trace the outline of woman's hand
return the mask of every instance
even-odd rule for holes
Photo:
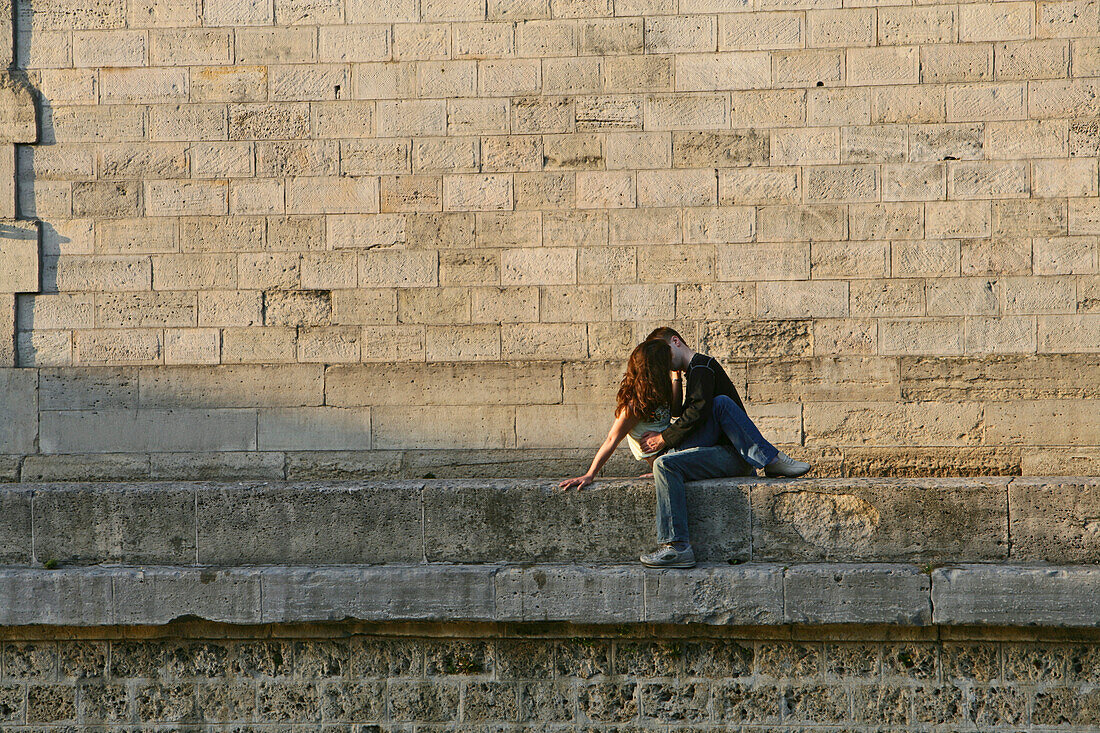
[[[655,452],[661,450],[667,446],[661,433],[651,431],[647,431],[640,437],[639,442],[647,452]]]
[[[595,478],[587,474],[582,476],[564,480],[559,484],[559,488],[566,490],[573,488],[580,490],[585,486],[592,483]]]

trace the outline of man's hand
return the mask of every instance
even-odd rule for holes
[[[654,452],[662,449],[666,447],[665,442],[661,433],[651,431],[643,434],[639,442],[647,452]]]
[[[594,478],[584,474],[583,476],[567,479],[559,483],[559,488],[566,490],[573,488],[580,490],[585,486],[592,483]]]

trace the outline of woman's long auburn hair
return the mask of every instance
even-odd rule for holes
[[[672,397],[670,376],[671,368],[671,346],[663,339],[648,339],[637,346],[630,354],[625,375],[621,381],[617,396],[616,416],[624,409],[631,414],[642,419],[651,420],[655,418],[656,410],[660,407],[669,405]]]

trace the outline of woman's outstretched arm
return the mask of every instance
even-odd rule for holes
[[[637,423],[639,418],[630,415],[628,410],[624,409],[618,413],[605,440],[598,450],[587,473],[581,476],[564,480],[558,486],[563,489],[575,488],[580,489],[592,482],[599,471],[610,457],[621,441]]]

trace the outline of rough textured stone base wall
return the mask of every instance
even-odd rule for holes
[[[725,360],[769,438],[832,473],[1099,473],[1100,233],[1100,9],[1090,0],[894,4],[823,0],[14,0],[14,75],[36,90],[37,141],[22,104],[3,105],[15,153],[0,157],[0,204],[11,180],[15,217],[37,224],[38,250],[6,232],[0,243],[0,365],[28,369],[0,377],[0,455],[0,474],[32,478],[213,473],[276,476],[326,475],[327,465],[390,465],[395,451],[472,450],[527,452],[594,448],[610,420],[608,403],[626,351],[654,325],[671,322],[697,347]],[[350,460],[313,451],[372,451]]]
[[[399,731],[662,731],[927,731],[931,730],[1092,731],[1100,715],[1100,637],[1017,630],[938,628],[916,631],[885,627],[838,627],[831,630],[604,627],[513,628],[440,625],[400,629],[344,625],[254,628],[178,624],[157,629],[117,629],[91,634],[79,629],[38,632],[12,628],[0,630],[0,720],[7,731],[60,731],[93,724],[103,731],[133,730],[135,723],[157,730],[249,731],[254,730]]]

